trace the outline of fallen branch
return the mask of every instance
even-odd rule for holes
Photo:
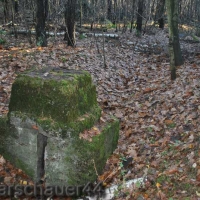
[[[115,39],[119,39],[119,35],[117,34],[111,34],[113,33],[108,34],[96,33],[86,33],[87,36],[92,37],[92,36],[99,37],[103,37]]]

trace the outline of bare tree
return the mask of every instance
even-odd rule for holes
[[[9,13],[8,4],[8,0],[4,0],[3,2],[3,6],[4,18],[5,23],[7,23],[9,15],[8,11]]]
[[[165,4],[165,0],[159,0],[157,4],[155,17],[155,21],[157,21],[159,25],[159,28],[163,29],[164,27],[165,21],[164,23],[164,18]]]
[[[63,39],[67,40],[69,46],[75,46],[75,20],[76,4],[76,0],[67,0],[67,2],[65,10],[65,17],[66,29],[65,38]]]
[[[131,25],[130,32],[132,32],[134,22],[134,18],[135,12],[134,14],[135,6],[135,1],[137,0],[132,0],[132,11],[131,12],[132,16],[131,21]]]
[[[169,47],[170,59],[171,75],[171,79],[174,80],[176,79],[176,66],[182,65],[183,63],[179,40],[178,21],[178,1],[180,0],[166,0],[167,11],[168,15],[169,36]]]
[[[112,18],[112,0],[107,0],[107,17],[111,22]]]
[[[47,39],[45,27],[45,24],[48,13],[48,0],[36,0],[37,11],[36,14],[36,44],[39,46],[43,46],[41,47],[47,46]]]
[[[137,16],[137,20],[136,25],[137,23],[136,30],[140,32],[142,31],[142,27],[143,15],[142,17],[143,13],[143,9],[144,1],[142,0],[138,0],[138,9]]]

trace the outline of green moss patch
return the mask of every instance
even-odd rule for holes
[[[92,141],[85,140],[78,137],[71,140],[71,145],[66,148],[66,150],[72,153],[67,153],[59,166],[64,165],[68,167],[65,172],[61,171],[68,177],[67,183],[70,185],[80,185],[85,184],[88,182],[95,181],[97,177],[96,170],[98,174],[101,174],[107,159],[112,154],[116,147],[118,142],[119,132],[119,120],[113,118],[111,121],[106,123],[102,125],[100,134],[96,135],[97,136],[92,137]],[[57,177],[53,174],[48,172],[47,180],[48,179],[56,181]],[[61,180],[63,175],[60,176]],[[49,169],[47,166],[47,172]]]
[[[34,72],[29,72],[19,75],[13,85],[9,107],[9,112],[18,111],[29,114],[29,116],[40,118],[46,117],[51,119],[57,121],[65,123],[73,122],[78,117],[88,112],[92,106],[97,105],[96,95],[96,91],[95,86],[91,84],[91,79],[90,75],[86,72],[80,72],[64,70],[53,70],[53,69],[44,73],[43,70],[38,71]]]
[[[56,121],[50,118],[41,117],[35,118],[37,117],[33,117],[28,114],[17,111],[18,112],[11,112],[10,115],[11,116],[19,118],[23,121],[24,121],[28,118],[36,122],[36,125],[41,127],[44,131],[55,133],[51,136],[56,136],[55,134],[56,134],[63,138],[67,137],[69,132],[73,134],[73,137],[78,137],[80,132],[84,131],[86,129],[90,129],[99,119],[101,114],[101,110],[99,106],[95,106],[91,108],[90,112],[86,113],[78,118],[72,122],[68,123],[64,123],[62,122]]]

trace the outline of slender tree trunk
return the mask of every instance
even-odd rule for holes
[[[17,0],[14,1],[14,6],[15,14],[19,12],[19,1]]]
[[[83,11],[83,7],[82,2],[83,4],[82,0],[80,0],[80,28],[82,28],[82,23]]]
[[[142,31],[142,27],[143,15],[142,17],[143,13],[143,0],[138,0],[138,7],[137,20],[136,25],[137,23],[136,27],[136,31],[137,29],[140,33]]]
[[[155,10],[155,1],[157,0],[153,0],[151,4],[150,12],[152,16],[152,19],[154,19],[153,15]]]
[[[7,23],[9,14],[8,11],[8,0],[4,0],[3,3],[4,16],[4,20],[6,24]]]
[[[135,0],[132,0],[132,11],[131,15],[132,13],[131,24],[130,32],[132,32],[133,28],[134,20],[135,11],[134,13],[135,7]]]
[[[117,10],[116,12],[117,8],[117,0],[114,0],[114,11],[113,22],[114,26],[116,24],[117,16]]]
[[[18,37],[16,28],[15,23],[15,15],[14,6],[14,2],[12,2],[11,10],[12,16],[12,24],[15,37],[16,39]]]
[[[120,7],[119,18],[120,23],[123,19],[124,15],[124,8],[123,4],[124,2],[123,1],[125,0],[120,0],[121,6],[119,3]]]
[[[75,44],[75,18],[76,4],[76,0],[68,0],[66,5],[65,14],[66,29],[65,38],[63,39],[67,40],[69,46],[73,46],[74,48]]]
[[[43,47],[47,46],[47,39],[45,27],[45,24],[48,13],[48,0],[37,0],[36,3],[37,8],[36,17],[36,43],[38,46],[42,46]]]
[[[107,16],[108,20],[110,20],[111,22],[112,18],[112,0],[107,0],[108,7],[107,12]]]
[[[171,79],[174,80],[176,79],[176,67],[174,66],[179,66],[183,64],[183,61],[181,53],[180,45],[179,40],[178,21],[178,0],[166,0],[167,11],[168,15],[169,36],[169,47],[170,59],[171,75]]]
[[[155,17],[155,21],[158,21],[159,27],[159,28],[164,29],[164,16],[165,4],[165,0],[159,0],[157,4]]]
[[[197,3],[198,4],[197,9],[197,19],[200,23],[200,5],[199,7],[200,3],[200,0],[198,0]]]

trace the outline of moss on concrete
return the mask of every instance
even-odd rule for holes
[[[9,112],[18,111],[26,113],[30,116],[33,116],[37,118],[41,118],[46,117],[51,119],[57,121],[65,123],[73,122],[78,117],[84,114],[89,111],[91,107],[97,105],[96,95],[96,91],[95,86],[91,84],[91,79],[90,75],[86,72],[81,72],[72,74],[67,71],[60,75],[60,71],[53,71],[48,72],[49,76],[45,76],[41,71],[35,73],[31,72],[19,75],[13,85],[9,107]]]
[[[85,130],[92,128],[96,124],[100,118],[101,110],[97,103],[96,94],[96,88],[92,83],[91,76],[86,72],[61,69],[42,69],[38,71],[32,70],[19,75],[15,81],[12,88],[11,97],[9,107],[9,124],[13,127],[9,129],[9,136],[6,142],[6,146],[1,149],[8,151],[3,153],[10,161],[23,170],[30,176],[35,179],[38,173],[38,134],[41,134],[47,138],[47,144],[43,143],[45,150],[42,155],[43,157],[45,172],[48,184],[64,184],[73,185],[84,184],[90,181],[95,181],[97,176],[95,172],[101,173],[107,159],[112,153],[117,145],[119,133],[119,120],[114,118],[100,127],[101,133],[93,137],[91,142],[79,138],[79,134]],[[3,128],[6,121],[0,122],[0,132]]]
[[[75,152],[76,150],[75,156],[76,154],[76,162],[74,158],[74,157],[70,155],[65,158],[66,164],[69,168],[73,169],[77,169],[75,170],[69,170],[70,173],[68,174],[67,175],[69,179],[68,181],[70,185],[84,184],[88,182],[89,181],[95,181],[97,177],[96,172],[97,169],[98,174],[101,174],[104,167],[106,161],[111,154],[112,154],[116,147],[118,142],[119,132],[119,120],[113,118],[113,120],[107,123],[99,135],[93,137],[91,142],[82,139],[76,138],[78,139],[74,141],[73,145]]]
[[[52,132],[57,134],[63,138],[67,137],[67,136],[69,132],[73,134],[73,137],[79,137],[79,133],[87,129],[90,129],[99,119],[101,114],[101,110],[99,106],[95,106],[90,109],[90,112],[86,113],[78,118],[72,122],[68,123],[65,123],[53,120],[52,118],[38,117],[38,118],[31,116],[28,115],[30,114],[19,112],[20,111],[15,112],[11,112],[10,115],[17,117],[18,117],[24,121],[28,118],[36,122],[37,125],[41,127],[44,131],[48,132]],[[53,136],[57,136],[55,135],[50,135]]]

